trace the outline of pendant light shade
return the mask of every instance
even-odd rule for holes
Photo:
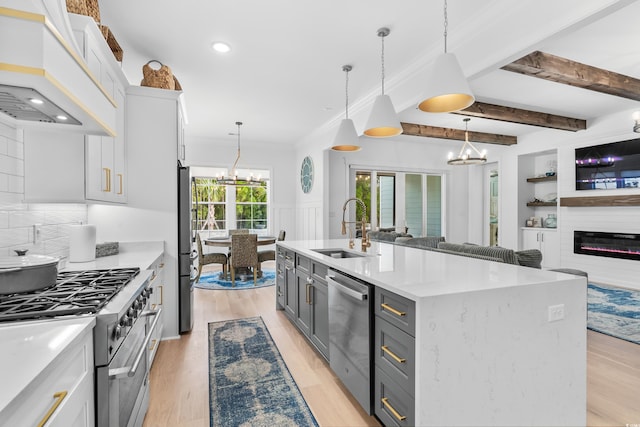
[[[442,53],[436,60],[427,79],[426,99],[417,106],[421,111],[435,113],[443,113],[457,111],[467,108],[474,103],[475,98],[466,79],[463,74],[456,57],[453,53]]]
[[[351,152],[360,150],[359,142],[359,138],[353,122],[348,115],[348,73],[354,68],[350,65],[345,65],[341,68],[345,73],[345,117],[342,121],[332,147],[330,148],[335,151]]]
[[[355,129],[354,122],[350,119],[342,119],[338,132],[334,141],[334,145],[330,148],[335,151],[358,151],[362,148],[358,145],[359,143],[359,138]]]
[[[382,79],[382,93],[375,99],[374,104],[365,128],[364,134],[370,137],[382,138],[396,136],[401,134],[403,130],[392,103],[390,97],[384,94],[384,38],[389,35],[390,31],[388,28],[379,28],[377,34],[381,39],[382,49],[381,49]]]
[[[456,58],[454,54],[447,52],[447,33],[448,29],[447,2],[446,0],[444,2],[444,53],[438,56],[435,61],[427,78],[427,88],[425,92],[425,98],[418,106],[419,110],[432,113],[445,113],[457,111],[467,108],[475,102],[475,98]]]
[[[388,95],[379,95],[376,98],[364,132],[366,136],[382,138],[400,135],[403,131],[399,120],[397,116],[391,100]]]

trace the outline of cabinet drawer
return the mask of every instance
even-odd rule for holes
[[[70,423],[53,422],[53,420],[68,420],[69,416],[77,417],[76,413],[80,410],[77,405],[82,405],[85,400],[91,407],[89,414],[93,420],[93,338],[92,330],[85,332],[82,339],[63,351],[32,383],[28,385],[16,399],[0,414],[1,424],[9,426],[35,426],[42,420],[47,418],[48,411],[55,407],[50,416],[48,425],[73,425]],[[78,395],[85,392],[87,387],[92,391],[88,394]]]
[[[328,267],[324,265],[319,263],[313,262],[311,265],[311,275],[315,277],[313,278],[320,279],[322,282],[326,282],[326,276],[328,271]]]
[[[414,395],[415,385],[415,339],[383,319],[375,318],[375,336],[374,359],[375,364],[392,378],[405,390],[412,396]]]
[[[376,287],[375,292],[374,314],[396,326],[411,336],[415,336],[415,302],[383,289]]]
[[[375,375],[374,406],[374,413],[382,422],[386,426],[415,426],[415,402],[413,397],[412,397],[396,383],[383,371],[376,366]]]
[[[310,272],[311,262],[308,258],[302,256],[296,255],[295,258],[295,265],[296,271],[299,271]]]

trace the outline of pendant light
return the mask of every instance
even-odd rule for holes
[[[390,31],[388,28],[379,28],[376,34],[381,38],[382,48],[381,53],[382,75],[382,94],[376,97],[375,101],[364,132],[367,136],[380,138],[396,136],[401,134],[403,130],[392,103],[390,97],[384,94],[384,38],[389,35]]]
[[[454,54],[447,52],[447,29],[448,25],[447,10],[447,0],[444,0],[444,53],[437,57],[430,71],[427,82],[426,98],[417,106],[421,111],[433,113],[447,113],[462,110],[468,107],[474,103],[475,98]]]
[[[216,177],[216,182],[223,185],[246,186],[265,186],[266,182],[262,180],[260,176],[254,177],[252,172],[249,177],[243,178],[238,177],[237,169],[236,168],[239,161],[241,152],[240,147],[240,127],[243,123],[239,121],[235,123],[238,127],[237,136],[237,156],[228,176],[220,175]]]
[[[458,156],[454,157],[452,152],[449,153],[449,158],[447,163],[451,165],[473,165],[486,163],[486,151],[484,150],[481,152],[468,140],[468,123],[471,118],[464,118],[465,126],[465,141],[459,152]]]
[[[345,73],[346,84],[345,85],[345,119],[342,120],[337,134],[334,140],[334,145],[330,148],[335,151],[347,151],[351,152],[360,150],[359,139],[353,121],[349,119],[348,110],[348,73],[354,68],[350,65],[345,65],[341,68]]]

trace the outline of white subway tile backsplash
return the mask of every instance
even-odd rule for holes
[[[8,216],[9,218],[8,212],[6,212],[0,211],[0,229],[5,229],[9,227],[9,223]]]
[[[0,173],[0,193],[5,193],[9,191],[9,175],[2,173]]]
[[[45,215],[44,212],[38,211],[30,211],[25,211],[9,212],[9,227],[14,228],[25,227],[29,227],[35,224],[43,224]]]
[[[0,155],[8,155],[8,141],[9,141],[6,136],[0,135]]]
[[[24,194],[24,178],[21,176],[9,175],[8,178],[8,191],[12,193],[15,193]]]
[[[24,143],[16,141],[11,139],[7,139],[7,155],[14,158],[22,160],[24,159]]]

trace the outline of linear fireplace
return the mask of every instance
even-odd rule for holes
[[[574,253],[635,260],[640,260],[640,234],[599,232],[581,231],[574,231]]]

